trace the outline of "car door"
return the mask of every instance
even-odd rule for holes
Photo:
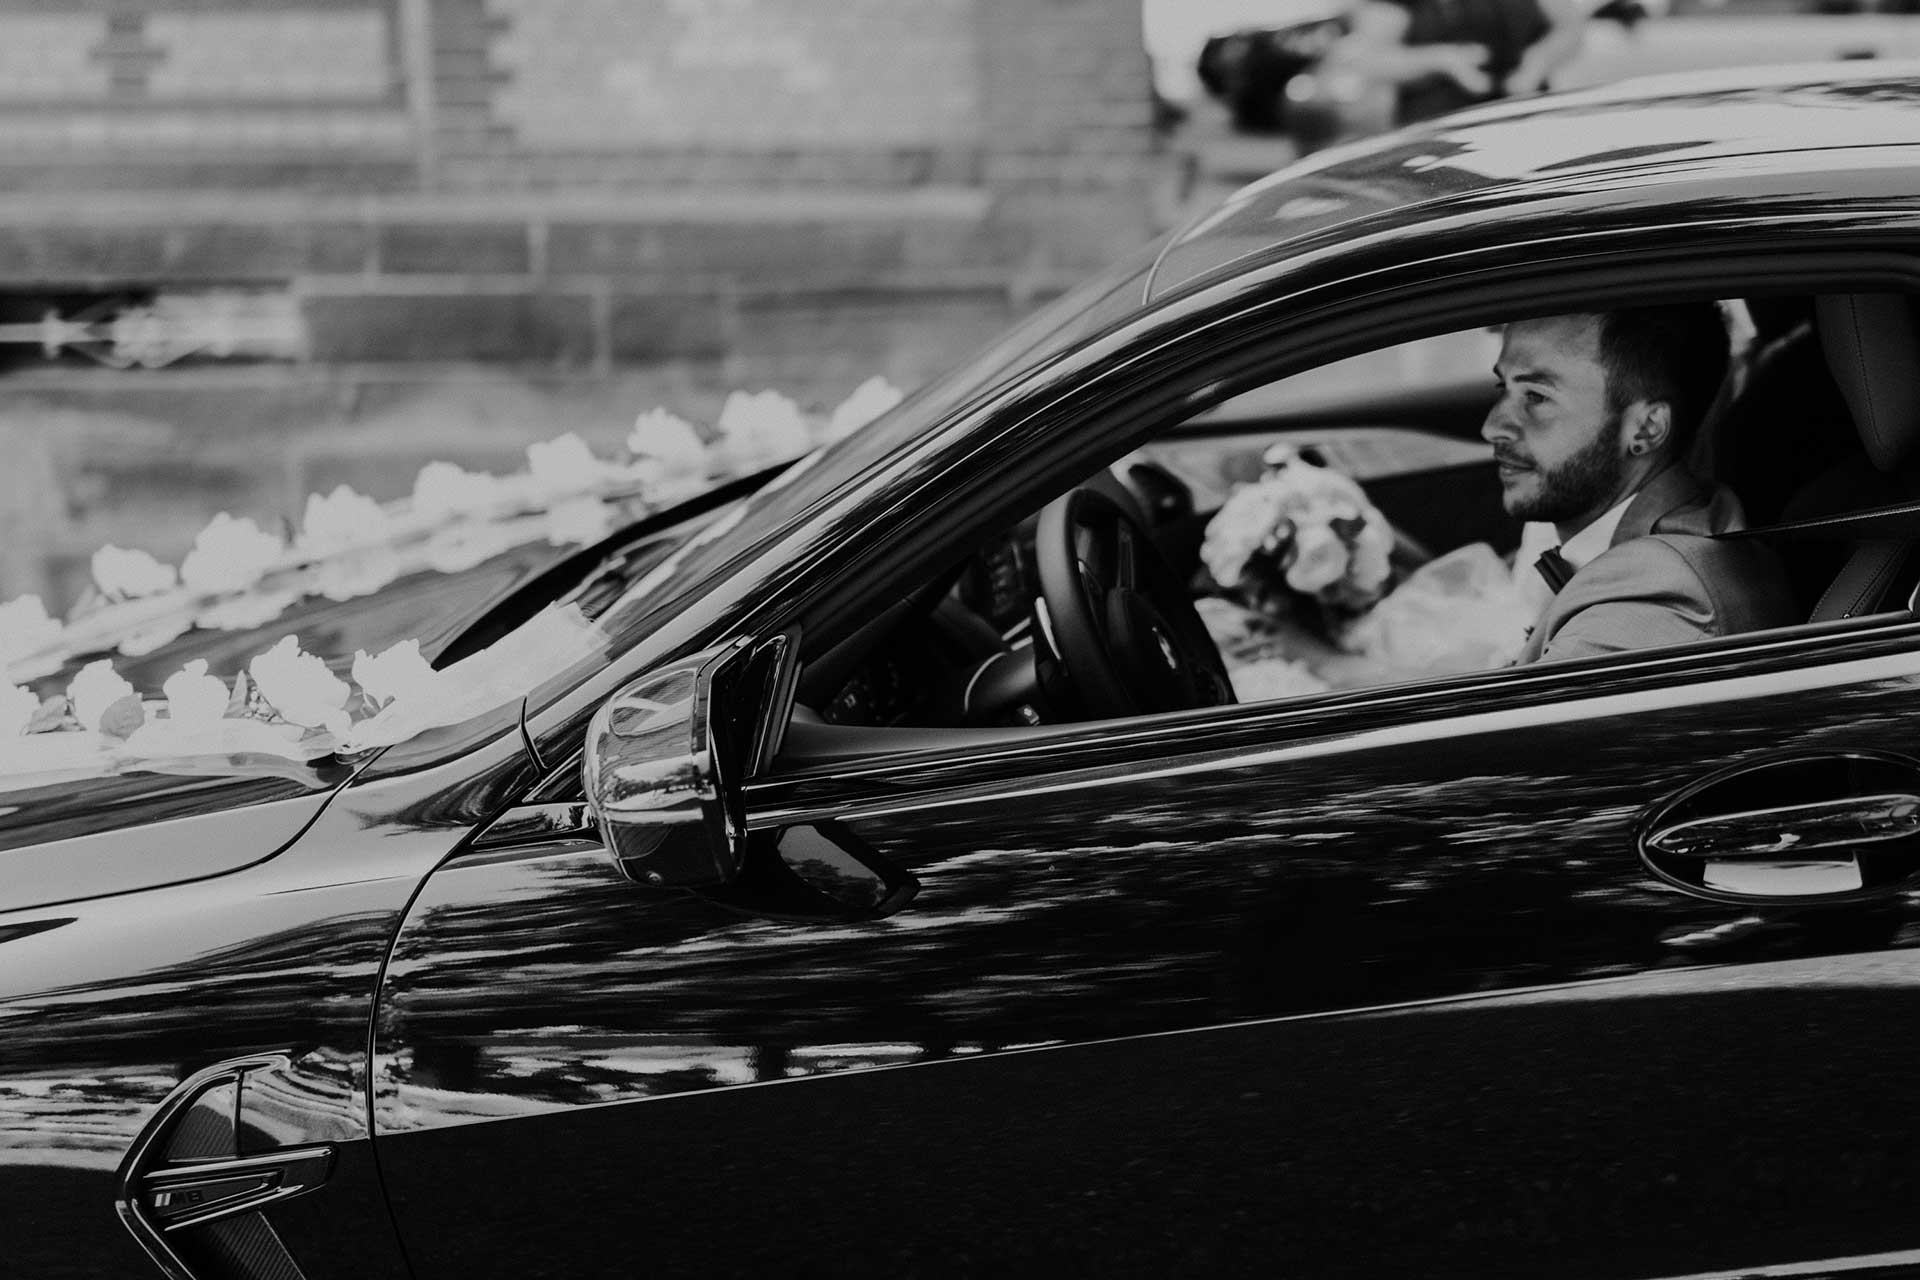
[[[843,823],[920,890],[886,919],[781,918],[632,884],[616,873],[562,789],[518,811],[425,882],[384,975],[374,1047],[376,1151],[416,1274],[591,1275],[651,1267],[816,1274],[1062,1270],[1149,1274],[1259,1268],[1283,1273],[1672,1276],[1818,1261],[1830,1272],[1920,1264],[1920,1146],[1906,1094],[1920,1067],[1920,958],[1908,876],[1920,860],[1909,825],[1916,770],[1905,725],[1920,699],[1920,625],[1883,619],[1819,631],[1463,678],[1420,687],[1015,735],[970,746],[851,752],[846,732],[795,721],[777,767],[742,792],[747,824],[764,831]],[[1768,855],[1769,841],[1800,835],[1826,851],[1791,864]]]

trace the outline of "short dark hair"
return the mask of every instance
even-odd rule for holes
[[[1670,408],[1674,449],[1683,455],[1726,375],[1731,343],[1719,305],[1710,301],[1617,310],[1600,314],[1599,355],[1606,374],[1609,409],[1617,414],[1634,401],[1664,401]]]

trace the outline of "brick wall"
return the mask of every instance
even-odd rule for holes
[[[307,302],[316,359],[443,357],[470,312],[491,359],[524,336],[526,359],[605,364],[751,334],[736,318],[769,300],[853,290],[909,296],[998,290],[1020,299],[1046,292],[1146,238],[1156,164],[1138,0],[0,0],[0,294],[202,284],[295,290]],[[367,335],[407,334],[425,314],[456,321],[409,345]],[[651,299],[644,324],[629,321],[638,297]]]

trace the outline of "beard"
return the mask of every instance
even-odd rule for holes
[[[1543,468],[1509,450],[1496,448],[1496,460],[1532,465],[1537,484],[1531,491],[1503,493],[1503,504],[1510,515],[1522,520],[1561,524],[1596,511],[1619,490],[1625,471],[1625,460],[1617,446],[1619,418],[1611,418],[1590,444],[1551,469]]]

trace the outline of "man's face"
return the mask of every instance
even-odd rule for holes
[[[1494,446],[1505,510],[1514,517],[1580,527],[1615,504],[1623,487],[1626,446],[1618,415],[1609,408],[1605,370],[1600,359],[1598,317],[1568,316],[1508,324],[1495,370],[1501,394],[1483,424],[1482,436]]]

